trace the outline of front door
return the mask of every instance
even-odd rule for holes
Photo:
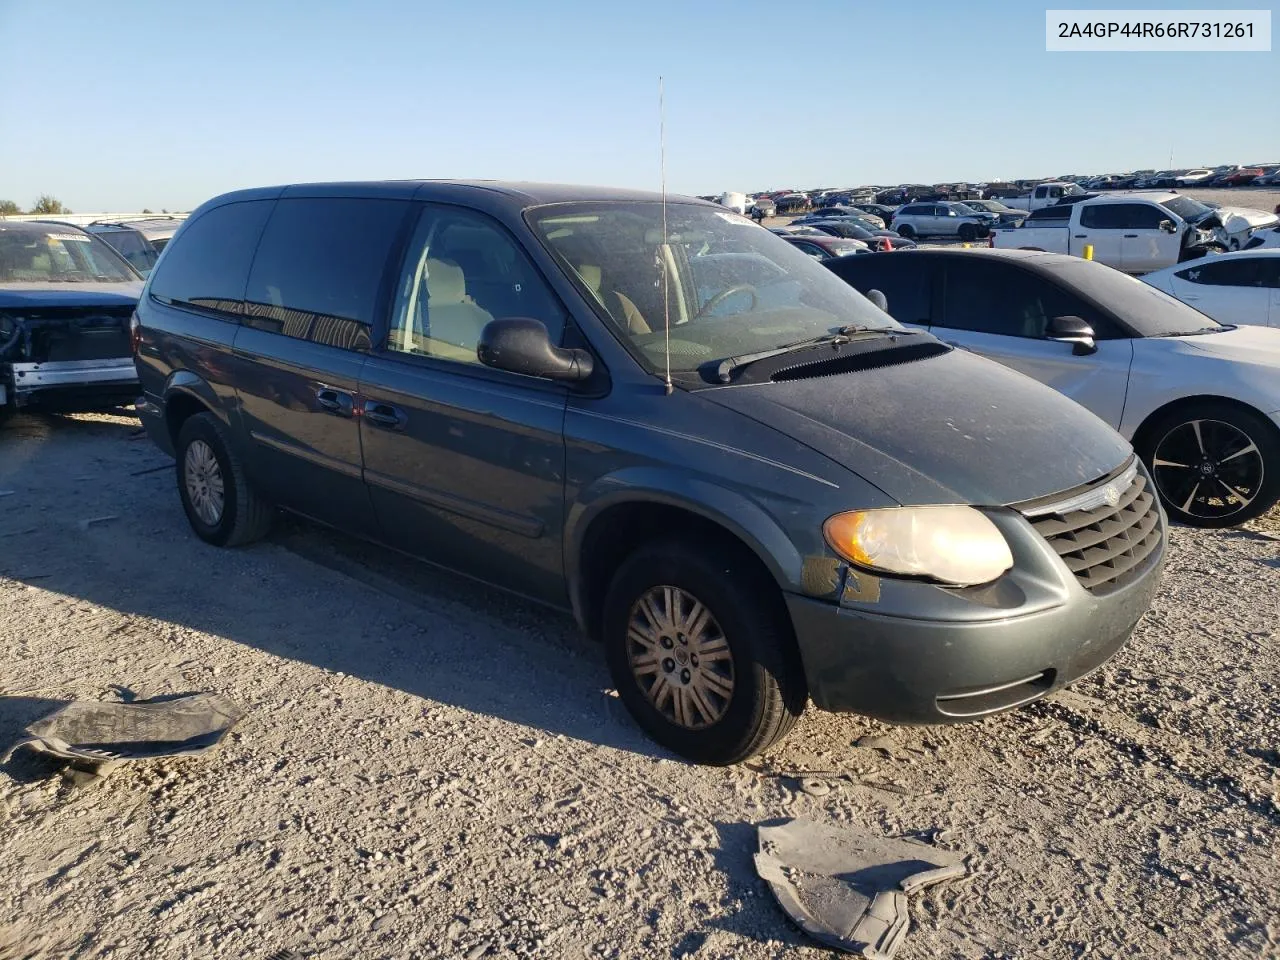
[[[1165,268],[1177,262],[1181,247],[1181,231],[1172,214],[1152,202],[1113,205],[1120,223],[1122,240],[1120,266],[1126,273],[1138,274]],[[1160,224],[1167,221],[1175,225],[1172,231],[1161,229]]]
[[[1055,389],[1086,407],[1115,428],[1121,423],[1132,359],[1132,341],[1122,337],[1117,327],[1072,294],[1008,262],[968,262],[947,264],[944,280],[944,292],[932,332],[941,339],[1004,364]],[[1048,322],[1054,316],[1079,316],[1095,328],[1097,352],[1078,356],[1070,344],[1046,339]]]
[[[371,342],[370,331],[387,265],[403,222],[413,207],[407,201],[348,197],[281,198],[274,207],[256,251],[245,294],[245,314],[232,349],[243,366],[236,381],[243,428],[250,438],[248,468],[261,491],[272,502],[352,532],[369,535],[374,531],[372,508],[361,475],[361,450],[356,404],[360,376]]]
[[[562,549],[565,453],[563,433],[567,389],[550,381],[493,370],[478,363],[476,347],[485,324],[495,318],[519,316],[542,320],[557,343],[564,332],[566,313],[509,232],[484,215],[454,207],[424,205],[399,278],[387,342],[374,351],[362,371],[360,428],[367,485],[384,541],[424,559],[548,602],[566,604]]]

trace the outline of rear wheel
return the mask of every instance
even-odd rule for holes
[[[1140,453],[1147,464],[1170,517],[1193,526],[1215,528],[1242,524],[1270,510],[1280,496],[1280,446],[1274,426],[1257,414],[1228,403],[1210,401],[1167,413],[1145,430]]]
[[[205,541],[218,546],[240,546],[261,538],[269,529],[273,515],[272,508],[258,497],[249,482],[243,467],[230,442],[225,428],[213,414],[205,412],[191,416],[182,424],[176,446],[178,489],[183,506],[193,530]]]
[[[655,741],[697,763],[724,765],[740,762],[776,743],[790,730],[806,705],[807,693],[791,627],[776,586],[742,552],[717,545],[697,546],[682,540],[664,540],[640,547],[619,567],[606,597],[602,624],[607,659],[618,694],[638,723]]]
[[[911,240],[916,238],[917,233],[914,227],[909,224],[900,224],[895,229],[899,236]]]

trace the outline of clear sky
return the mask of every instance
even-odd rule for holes
[[[666,78],[668,187],[677,192],[1010,178],[1167,167],[1208,163],[1280,161],[1280,53],[1046,53],[1044,8],[1067,3],[856,0],[542,0],[308,0],[123,0],[0,0],[0,197],[27,206],[46,191],[76,210],[189,209],[214,194],[244,186],[313,180],[438,177],[533,179],[654,188],[658,181],[657,76]],[[1162,8],[1215,6],[1163,0]],[[1237,7],[1276,8],[1246,0]]]

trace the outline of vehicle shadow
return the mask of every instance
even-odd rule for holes
[[[715,866],[729,881],[724,906],[741,903],[741,910],[710,921],[709,925],[741,937],[791,949],[815,945],[803,936],[777,904],[767,883],[757,875],[753,857],[758,848],[757,829],[760,825],[773,826],[786,821],[775,819],[758,824],[743,822],[716,822],[715,826],[719,836],[719,843],[714,855]]]
[[[0,577],[122,612],[119,643],[144,630],[153,635],[172,623],[268,653],[539,730],[649,756],[671,756],[648,740],[619,707],[599,647],[582,637],[570,615],[513,597],[385,549],[306,522],[282,517],[268,541],[236,551],[211,547],[194,537],[176,496],[172,471],[160,469],[167,460],[149,444],[129,443],[133,430],[125,421],[101,427],[51,420],[38,442],[17,445],[24,458],[17,479],[0,474],[0,487],[15,486],[17,493],[0,501]],[[101,683],[131,686],[137,679],[104,664]],[[173,653],[175,676],[186,653]],[[20,544],[22,550],[5,552],[5,544]]]

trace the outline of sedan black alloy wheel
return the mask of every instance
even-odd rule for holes
[[[1219,420],[1198,419],[1187,421],[1173,428],[1157,443],[1152,462],[1154,479],[1161,494],[1183,512],[1197,518],[1220,520],[1246,509],[1261,492],[1265,477],[1264,458],[1255,441],[1237,426]]]

